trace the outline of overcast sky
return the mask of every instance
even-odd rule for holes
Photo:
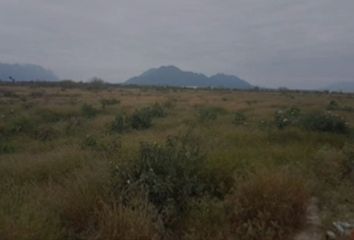
[[[0,62],[13,63],[29,63],[38,64],[51,69],[61,78],[84,80],[97,76],[111,82],[121,82],[150,68],[162,65],[175,65],[185,70],[191,70],[209,75],[219,72],[236,75],[256,85],[275,87],[281,86],[294,87],[321,87],[333,82],[354,81],[354,0],[0,0]]]

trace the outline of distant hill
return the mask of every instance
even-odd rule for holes
[[[125,84],[147,85],[158,86],[166,86],[189,87],[206,87],[225,88],[246,89],[250,89],[254,87],[247,82],[235,76],[222,74],[217,74],[213,76],[208,77],[203,74],[194,73],[194,72],[183,71],[178,68],[174,66],[161,66],[163,67],[151,69],[145,72],[141,75],[130,79],[125,82]]]
[[[354,92],[354,81],[352,82],[341,82],[332,84],[324,88],[327,90],[334,91],[350,92]]]
[[[59,79],[58,78],[53,72],[38,65],[28,64],[12,64],[0,63],[0,80],[3,81],[12,81],[13,78],[16,81],[34,81],[38,80],[43,81],[56,81]]]

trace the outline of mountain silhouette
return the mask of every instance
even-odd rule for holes
[[[245,89],[250,89],[254,87],[251,84],[235,76],[222,74],[217,74],[213,76],[209,77],[203,74],[196,73],[188,71],[184,71],[174,66],[162,66],[162,67],[150,69],[139,76],[131,78],[124,83],[127,84],[141,85],[160,86],[165,86],[188,87],[199,87],[203,88],[207,87],[222,88]]]
[[[0,80],[3,81],[57,81],[58,77],[51,71],[42,67],[42,66],[31,64],[14,64],[0,63]]]
[[[350,92],[354,92],[354,81],[352,82],[342,82],[334,83],[324,88],[326,90],[335,91]]]

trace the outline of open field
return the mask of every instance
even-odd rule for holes
[[[0,240],[113,239],[131,240],[160,239],[291,239],[303,226],[307,206],[311,198],[317,197],[324,229],[336,220],[349,221],[354,220],[354,95],[304,92],[268,92],[244,91],[114,87],[94,88],[78,87],[20,86],[2,85],[0,89]]]

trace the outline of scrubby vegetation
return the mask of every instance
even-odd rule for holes
[[[97,79],[86,85],[71,82],[50,86],[44,84],[25,86],[0,86],[0,239],[13,240],[59,240],[63,239],[74,240],[131,240],[154,239],[158,240],[233,239],[267,240],[290,239],[303,227],[310,198],[314,197],[319,200],[320,211],[324,224],[330,224],[333,219],[354,219],[353,185],[354,181],[354,112],[345,110],[354,106],[354,95],[301,92],[293,92],[285,94],[281,92],[253,92],[167,88],[131,88],[106,85]]]

